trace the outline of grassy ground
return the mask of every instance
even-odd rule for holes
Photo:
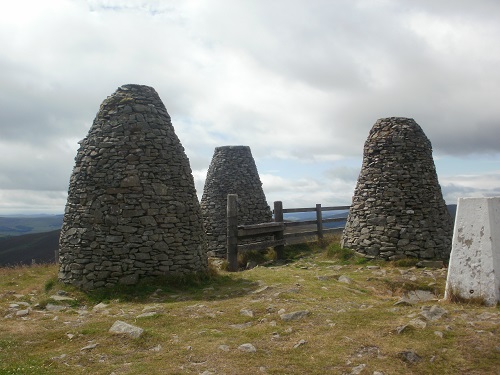
[[[442,301],[447,270],[423,269],[392,263],[368,262],[338,247],[338,242],[328,244],[297,245],[286,248],[290,262],[281,265],[273,262],[243,272],[231,273],[219,270],[207,278],[176,280],[150,280],[137,286],[86,294],[56,282],[56,265],[0,269],[0,374],[307,374],[468,374],[497,374],[500,367],[499,309],[472,304],[453,304]],[[107,332],[117,319],[145,329],[143,335],[136,339]],[[424,302],[395,304],[412,289],[435,293],[435,299]],[[428,320],[420,314],[434,306],[447,312],[435,320]],[[285,313],[304,311],[300,319],[287,321]],[[59,293],[75,299],[71,301],[55,301],[53,296]],[[248,342],[257,349],[253,352],[242,351],[239,347]],[[54,311],[60,305],[64,310]]]

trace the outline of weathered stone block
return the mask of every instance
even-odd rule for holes
[[[136,253],[135,255],[135,259],[140,260],[147,260],[151,259],[151,255],[148,253]]]

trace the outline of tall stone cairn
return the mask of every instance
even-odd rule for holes
[[[421,128],[413,119],[397,117],[379,119],[373,126],[365,143],[362,168],[357,183],[342,240],[342,246],[353,249],[367,256],[389,260],[411,257],[422,259],[448,259],[450,254],[453,229],[453,223],[444,201],[433,161],[431,144]]]
[[[195,189],[189,161],[171,123],[170,117],[156,91],[152,87],[137,85],[124,85],[102,103],[100,109],[86,138],[81,141],[70,182],[68,197],[59,245],[59,278],[62,282],[75,285],[86,290],[111,286],[118,283],[135,284],[141,278],[148,276],[175,275],[207,271],[207,258],[201,212]]]
[[[249,146],[223,146],[216,148],[208,170],[203,195],[201,201],[201,206],[205,231],[207,238],[209,255],[222,258],[227,256],[227,194],[238,194],[238,224],[254,224],[272,221],[272,213],[267,203],[255,162]]]

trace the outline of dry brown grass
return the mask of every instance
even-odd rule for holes
[[[350,374],[358,365],[365,365],[360,374],[369,374],[378,371],[388,374],[495,374],[500,366],[499,309],[469,304],[455,304],[438,300],[408,305],[394,305],[406,291],[417,289],[433,290],[442,299],[447,271],[397,267],[393,264],[364,263],[358,258],[339,253],[337,245],[319,247],[310,244],[288,249],[288,254],[293,261],[285,265],[261,267],[238,273],[219,272],[208,279],[175,281],[157,280],[134,288],[102,292],[90,295],[55,283],[56,266],[46,266],[0,269],[0,374],[210,374]],[[398,334],[396,329],[419,317],[422,307],[436,305],[447,310],[447,314],[423,328],[409,328]],[[56,303],[49,298],[61,288],[78,301],[64,311],[52,312],[34,307],[39,302]],[[146,332],[138,339],[112,335],[107,332],[116,319],[142,327]],[[28,301],[33,309],[27,317],[15,317],[9,304]],[[281,320],[279,313],[282,308],[287,313],[306,309],[311,313],[302,319],[288,322]],[[399,353],[409,350],[416,352],[423,359],[413,364],[403,361]],[[257,349],[255,353],[242,352],[237,348],[243,343],[252,343]],[[105,310],[93,311],[93,307],[101,300],[109,304]],[[157,311],[154,317],[137,318],[144,311]],[[241,309],[252,310],[253,317],[242,315]],[[93,349],[80,350],[91,343],[99,344]],[[340,275],[348,277],[349,283],[339,282]]]

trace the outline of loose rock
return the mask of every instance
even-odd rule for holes
[[[253,311],[252,311],[248,309],[241,309],[240,311],[240,315],[246,316],[249,317],[253,317],[254,315]]]
[[[348,277],[344,275],[341,275],[338,279],[339,282],[343,283],[350,284],[352,283],[352,279],[351,279]]]
[[[19,317],[24,317],[30,314],[30,309],[22,309],[24,310],[20,310],[16,311],[16,316]]]
[[[65,295],[53,295],[49,298],[55,301],[75,301],[75,299],[67,296]]]
[[[48,303],[45,307],[46,311],[56,312],[61,311],[63,311],[67,309],[67,306],[57,305]]]
[[[415,291],[410,291],[405,293],[401,299],[394,304],[397,305],[412,305],[423,302],[431,301],[436,299],[436,296],[432,293],[428,291],[422,290],[413,290]]]
[[[422,329],[426,328],[427,324],[426,322],[420,319],[416,318],[410,321],[408,325],[412,326],[413,327],[418,329]]]
[[[300,340],[298,340],[300,341],[296,343],[293,348],[295,349],[306,344],[307,342],[306,340],[302,339]]]
[[[398,353],[399,358],[403,360],[404,362],[411,363],[411,364],[416,363],[422,360],[422,359],[415,351],[411,350],[409,351],[405,351]]]
[[[117,334],[125,334],[133,338],[139,338],[142,334],[144,330],[142,328],[135,326],[129,324],[119,320],[117,320],[112,326],[109,330],[110,333]]]
[[[136,317],[136,318],[140,319],[138,318],[143,318],[152,317],[158,315],[157,312],[151,311],[153,312],[146,312],[141,314]]]
[[[304,317],[309,315],[311,313],[307,310],[302,310],[304,311],[297,311],[285,314],[281,314],[280,316],[281,320],[285,321],[289,321],[298,320],[304,318]]]
[[[86,351],[91,350],[97,347],[98,345],[98,343],[92,343],[80,349],[82,351]]]
[[[366,364],[361,364],[353,368],[352,369],[350,374],[354,375],[358,375],[362,373],[366,366]]]
[[[241,351],[246,352],[256,352],[256,349],[254,345],[250,343],[246,343],[241,345],[237,348]]]
[[[101,311],[107,308],[109,305],[102,302],[100,302],[100,303],[94,306],[92,310],[95,312]]]
[[[422,307],[422,311],[420,313],[421,316],[430,321],[434,321],[438,320],[448,312],[444,309],[436,305],[431,306],[433,307],[426,306]]]
[[[248,322],[240,324],[235,324],[229,325],[230,328],[237,329],[244,329],[249,327],[252,326],[252,322]]]

